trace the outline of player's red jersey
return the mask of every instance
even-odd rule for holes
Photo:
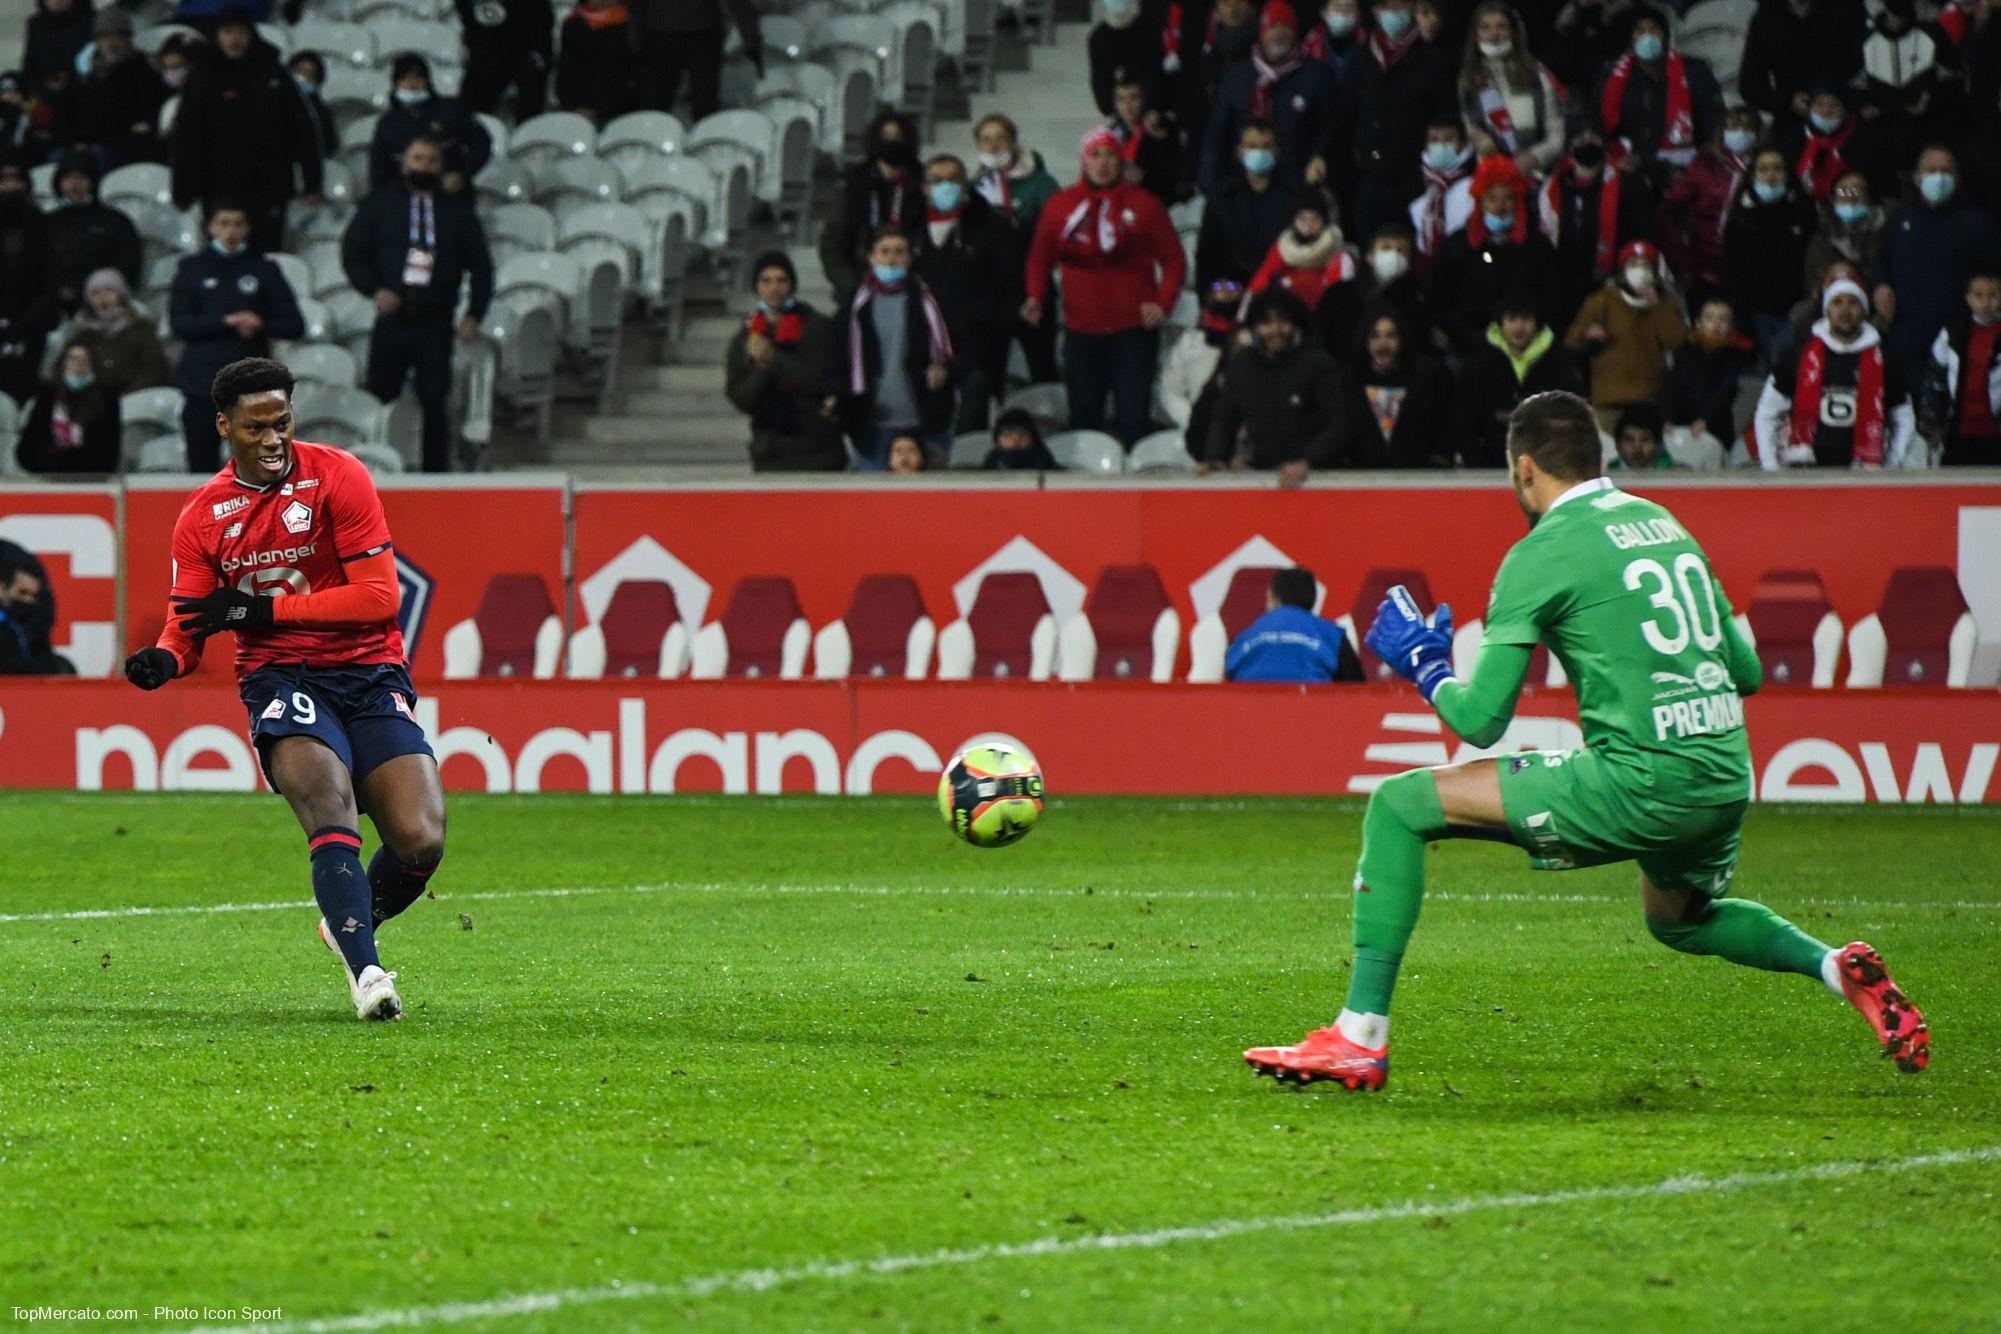
[[[319,592],[348,584],[347,563],[388,551],[392,542],[380,498],[365,466],[345,450],[295,440],[291,469],[280,482],[261,489],[240,481],[231,462],[192,494],[177,521],[172,541],[173,567],[172,598],[203,597],[224,585],[272,597]],[[268,631],[236,633],[236,670],[239,678],[267,664],[304,662],[315,665],[401,663],[406,653],[394,613],[377,622],[334,629],[281,624]],[[170,621],[160,643],[183,658],[184,669],[191,670],[201,650]]]

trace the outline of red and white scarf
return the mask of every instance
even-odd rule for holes
[[[1598,202],[1597,231],[1593,270],[1594,276],[1602,279],[1612,272],[1616,255],[1621,172],[1609,165],[1601,169],[1601,188]],[[1562,184],[1567,176],[1575,185],[1574,170],[1567,157],[1544,188],[1541,199],[1543,228],[1552,245],[1560,245],[1562,220]]]
[[[1446,233],[1446,198],[1452,186],[1465,176],[1464,170],[1441,171],[1424,162],[1420,166],[1425,184],[1417,240],[1419,254],[1427,257],[1436,256],[1443,244]]]
[[[1512,157],[1520,151],[1517,135],[1504,91],[1495,79],[1487,77],[1477,93],[1480,111],[1505,151]]]
[[[1118,141],[1121,156],[1128,163],[1136,162],[1145,136],[1142,128],[1127,125],[1124,121],[1115,118],[1110,123],[1111,132]]]
[[[1884,359],[1880,341],[1854,354],[1858,359],[1855,394],[1853,462],[1865,466],[1882,467],[1885,457]],[[1792,445],[1812,448],[1820,419],[1827,356],[1833,351],[1819,333],[1815,333],[1801,354],[1791,411]]]
[[[953,356],[952,343],[942,311],[928,286],[913,276],[892,287],[885,287],[871,273],[860,285],[850,307],[849,350],[849,391],[856,397],[864,397],[868,391],[863,324],[869,302],[879,295],[908,294],[920,304],[927,330],[931,365],[948,366]],[[882,367],[883,373],[890,373],[892,368]]]
[[[1849,169],[1841,150],[1856,131],[1856,121],[1852,117],[1833,134],[1821,134],[1809,123],[1805,133],[1803,151],[1795,166],[1797,178],[1817,202],[1825,202],[1835,181]]]
[[[1412,28],[1402,39],[1390,40],[1380,28],[1372,29],[1368,39],[1368,48],[1380,66],[1387,72],[1418,42],[1417,30],[1414,24]]]
[[[1181,30],[1184,19],[1182,6],[1177,0],[1173,0],[1167,7],[1165,22],[1162,31],[1162,70],[1170,74],[1179,71],[1181,66],[1180,55]]]
[[[1015,160],[1011,158],[1007,165],[998,169],[983,169],[974,182],[975,190],[1012,223],[1015,216],[1009,176],[1015,165]]]
[[[1663,134],[1659,144],[1652,146],[1656,155],[1669,162],[1684,166],[1692,159],[1695,149],[1692,97],[1684,58],[1678,51],[1669,51],[1665,58],[1666,103]],[[1623,99],[1637,59],[1629,49],[1615,63],[1607,79],[1601,103],[1601,117],[1607,137],[1616,136],[1623,116]]]
[[[768,338],[781,348],[795,347],[803,336],[803,318],[797,312],[796,301],[788,299],[774,322],[761,306],[751,315],[746,324],[747,332]]]
[[[1277,65],[1270,64],[1259,49],[1254,47],[1251,58],[1255,79],[1250,101],[1250,113],[1253,118],[1272,119],[1272,95],[1275,84],[1303,66],[1305,59],[1303,51],[1296,47]]]
[[[1122,231],[1113,207],[1116,189],[1091,189],[1064,220],[1061,236],[1066,249],[1077,240],[1088,246],[1094,242],[1099,255],[1110,256],[1118,250],[1122,237]],[[1095,206],[1095,226],[1086,227]]]

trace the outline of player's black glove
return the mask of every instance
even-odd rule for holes
[[[177,599],[176,606],[182,617],[178,625],[181,630],[198,640],[226,631],[267,630],[274,626],[272,599],[243,592],[233,587],[222,587],[202,598]]]
[[[157,647],[147,647],[129,656],[124,665],[124,671],[128,681],[144,690],[156,690],[176,677],[179,669],[177,659],[170,651]]]

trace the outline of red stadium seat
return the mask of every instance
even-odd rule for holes
[[[1832,686],[1840,649],[1841,628],[1818,572],[1796,569],[1769,571],[1759,580],[1745,615],[1768,686]]]
[[[693,675],[700,677],[797,677],[802,674],[810,637],[792,581],[782,576],[751,576],[738,581],[720,620],[704,627],[695,640]]]
[[[824,627],[815,640],[815,675],[825,680],[852,676],[921,679],[927,672],[937,629],[927,614],[915,579],[905,574],[873,574],[859,580],[843,618]]]
[[[562,642],[561,621],[542,576],[530,573],[496,574],[488,583],[474,616],[446,632],[446,677],[552,677]]]
[[[1087,598],[1082,612],[1063,627],[1059,652],[1063,680],[1171,680],[1179,634],[1179,618],[1170,605],[1157,571],[1147,563],[1106,566]]]
[[[1852,687],[1966,685],[1977,637],[1975,624],[1953,569],[1942,567],[1909,567],[1893,570],[1879,612],[1857,622],[1849,637],[1850,670],[1847,683]]]
[[[601,621],[605,642],[605,675],[620,677],[653,677],[661,674],[661,649],[668,632],[680,623],[680,614],[674,592],[667,583],[655,580],[629,580],[617,586]]]
[[[1189,633],[1190,659],[1188,677],[1189,682],[1222,682],[1228,645],[1265,611],[1271,578],[1279,566],[1245,566],[1234,570],[1218,611],[1199,617]]]
[[[1364,645],[1362,640],[1389,588],[1397,584],[1405,585],[1420,608],[1430,609],[1434,604],[1427,578],[1421,570],[1386,568],[1370,570],[1364,575],[1360,589],[1348,615],[1340,620],[1360,658],[1365,679],[1377,682],[1395,680],[1395,672]]]
[[[1033,640],[1038,624],[1051,613],[1038,578],[1027,572],[991,573],[983,579],[974,604],[966,618],[973,636],[973,677],[1031,679],[1034,665]]]

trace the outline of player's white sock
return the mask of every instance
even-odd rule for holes
[[[1387,1016],[1379,1014],[1360,1014],[1344,1008],[1337,1018],[1336,1027],[1343,1037],[1359,1046],[1373,1050],[1386,1046],[1389,1023]]]
[[[1838,997],[1846,998],[1846,993],[1843,987],[1839,965],[1840,950],[1830,948],[1824,956],[1820,965],[1820,976],[1825,985]]]

